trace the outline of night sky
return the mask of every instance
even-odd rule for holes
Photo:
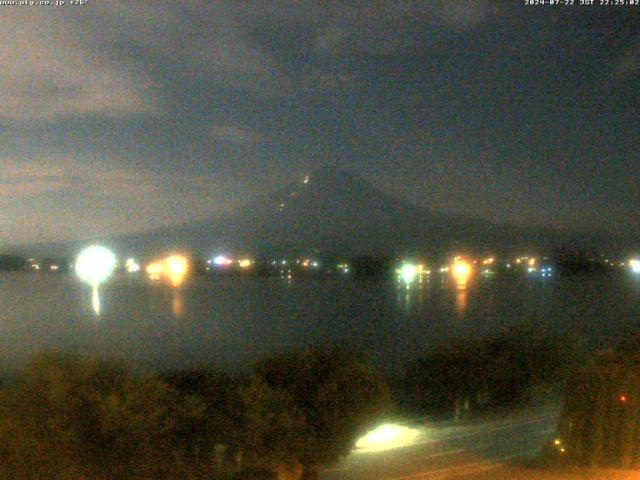
[[[426,207],[526,225],[640,232],[640,7],[525,7],[522,1],[346,1],[342,2],[128,1],[89,0],[89,5],[49,7],[0,6],[0,242],[6,244],[59,241],[143,230],[225,212],[329,163],[354,170],[385,191]]]

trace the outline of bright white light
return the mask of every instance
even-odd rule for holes
[[[95,287],[107,279],[114,271],[116,264],[116,257],[109,249],[99,246],[92,246],[83,250],[77,258],[75,266],[76,273],[80,279]]]
[[[415,279],[418,274],[418,269],[416,265],[405,263],[401,267],[398,273],[404,282],[408,284],[412,283]]]
[[[640,259],[633,259],[629,261],[629,265],[633,273],[640,274]]]
[[[400,425],[392,424],[385,424],[362,436],[356,443],[356,453],[364,453],[381,451],[413,445],[420,434],[418,430]]]

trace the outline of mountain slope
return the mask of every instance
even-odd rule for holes
[[[506,225],[500,225],[459,215],[444,214],[417,207],[386,194],[356,174],[333,168],[323,168],[310,176],[268,195],[258,198],[232,214],[210,218],[186,227],[163,229],[146,236],[144,243],[163,243],[190,248],[205,252],[220,249],[235,251],[299,253],[313,251],[336,251],[351,253],[420,250],[438,251],[456,247],[488,248],[545,243],[549,234]]]

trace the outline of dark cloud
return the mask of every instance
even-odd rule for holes
[[[336,162],[359,171],[381,186],[430,207],[465,212],[503,221],[549,223],[573,227],[616,226],[639,221],[631,198],[638,189],[627,180],[640,173],[637,165],[638,137],[628,133],[640,95],[637,88],[638,56],[637,15],[630,10],[528,9],[518,3],[479,1],[254,1],[111,1],[75,9],[5,9],[0,27],[0,169],[0,236],[17,241],[54,240],[87,234],[138,230],[221,212],[322,165]],[[604,204],[617,204],[617,213],[608,215]],[[608,168],[598,169],[605,158]]]

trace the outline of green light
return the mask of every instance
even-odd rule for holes
[[[400,267],[399,274],[403,281],[408,284],[414,282],[418,274],[418,269],[416,265],[405,263]]]

